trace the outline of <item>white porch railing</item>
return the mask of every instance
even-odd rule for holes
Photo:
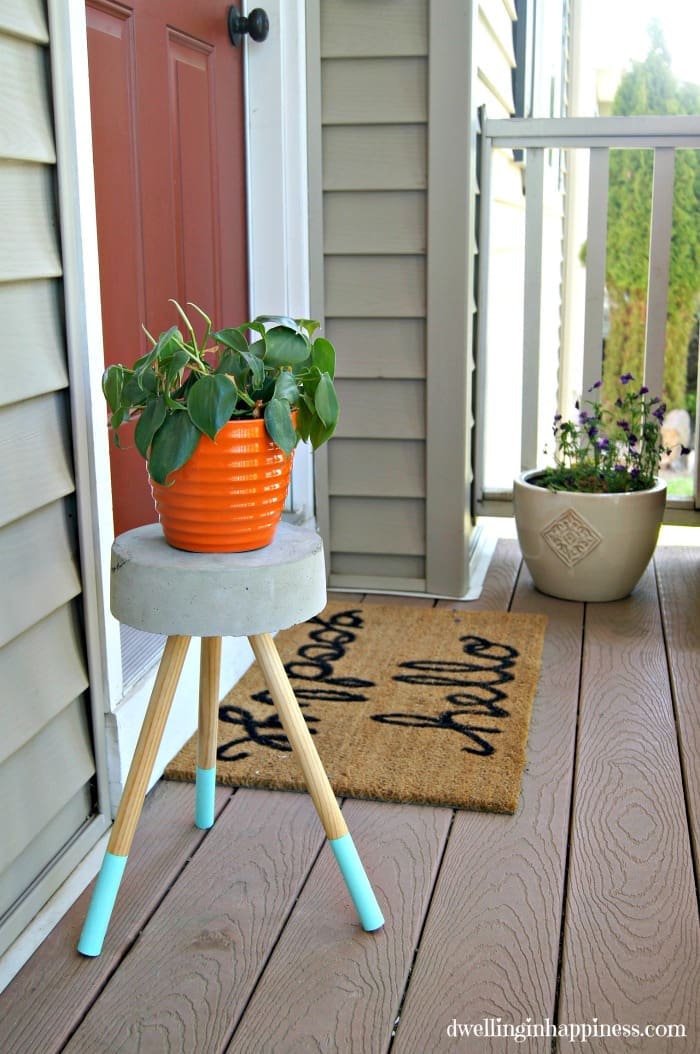
[[[508,473],[540,464],[556,410],[570,416],[574,398],[602,375],[609,154],[611,149],[646,148],[654,153],[644,368],[644,382],[653,393],[663,390],[675,153],[680,148],[700,148],[700,116],[481,120],[479,255],[475,463],[476,513],[494,515],[509,514],[512,490],[506,481]],[[668,501],[668,522],[700,523],[700,468],[695,457],[693,497]],[[517,166],[509,150],[524,151],[524,166]],[[578,249],[586,242],[585,271],[578,262]],[[516,195],[513,176],[521,167],[526,195],[518,178]],[[697,419],[693,447],[698,448]],[[514,397],[520,381],[521,401]],[[516,259],[522,271],[518,284]]]

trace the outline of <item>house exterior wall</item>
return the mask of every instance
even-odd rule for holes
[[[41,874],[46,892],[46,871],[93,814],[95,761],[91,740],[86,654],[82,626],[82,593],[63,304],[62,265],[55,183],[56,154],[52,114],[47,19],[41,0],[4,6],[0,14],[0,196],[0,308],[3,321],[3,382],[0,388],[0,571],[3,599],[0,615],[0,681],[3,697],[0,745],[0,797],[4,804],[0,843],[0,949],[15,937],[31,907],[31,892]],[[20,902],[26,910],[12,910]]]
[[[475,158],[477,108],[484,101],[501,116],[512,111],[512,21],[516,14],[509,0],[439,4],[425,0],[374,3],[370,19],[364,7],[345,0],[317,0],[309,5],[309,76],[317,90],[310,100],[310,135],[317,148],[309,169],[320,172],[318,186],[312,188],[312,296],[338,354],[337,383],[342,412],[336,435],[317,462],[317,508],[327,546],[331,586],[461,595],[468,586],[471,469]]]

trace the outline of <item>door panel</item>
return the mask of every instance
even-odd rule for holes
[[[131,361],[148,346],[141,324],[156,334],[177,320],[169,298],[197,303],[210,314],[217,326],[239,324],[247,315],[245,172],[241,49],[231,47],[226,27],[228,3],[217,0],[138,0],[119,5],[108,0],[87,0],[87,15],[96,199],[105,362]],[[116,533],[156,520],[144,466],[127,428],[124,432],[125,451],[112,451],[111,465]]]

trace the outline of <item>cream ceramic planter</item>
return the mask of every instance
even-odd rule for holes
[[[514,485],[514,508],[518,538],[524,559],[536,586],[540,591],[563,599],[583,601],[612,601],[627,596],[638,582],[654,552],[665,507],[666,483],[659,480],[651,490],[618,494],[591,494],[567,492],[552,492],[527,481],[539,474],[536,470],[520,474]]]

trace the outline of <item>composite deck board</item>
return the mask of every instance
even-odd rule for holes
[[[456,1040],[446,1032],[453,1020],[462,1024],[483,1024],[485,1019],[514,1024],[552,1020],[555,1012],[560,924],[566,867],[572,767],[575,746],[583,605],[546,597],[534,591],[528,573],[522,572],[510,610],[547,614],[548,620],[540,680],[534,704],[520,802],[514,817],[459,811],[456,816],[400,1020],[392,1054],[411,1054],[418,1050],[449,1050],[457,1043],[460,1050],[497,1051],[511,1048],[513,1039],[462,1036]],[[527,1050],[541,1054],[552,1049],[550,1038],[528,1038]],[[509,596],[507,576],[500,584],[504,595]]]
[[[686,794],[696,865],[696,874],[700,874],[700,549],[684,547],[675,549],[659,549],[655,560],[658,576],[670,676],[675,706],[686,789]]]
[[[325,847],[226,1054],[260,1054],[261,1050],[300,1054],[310,1052],[379,1054],[389,1048],[393,1027],[452,818],[452,810],[420,806],[391,805],[355,800],[346,802],[343,811],[387,921],[383,929],[372,933],[363,933],[329,848]]]
[[[700,932],[676,734],[653,567],[649,568],[632,596],[619,602],[587,605],[580,717],[559,1014],[560,1021],[639,1025],[683,1023],[697,1040],[700,984]],[[646,1039],[596,1038],[597,1052],[643,1049]],[[677,1048],[678,1040],[654,1038],[654,1054]]]
[[[7,1054],[52,1054],[61,1050],[102,989],[119,968],[140,931],[192,855],[208,836],[193,826],[194,797],[192,785],[160,782],[147,798],[131,851],[102,954],[96,958],[85,958],[75,951],[95,883],[90,885],[37,950],[0,997],[0,1048]],[[217,788],[216,811],[218,815],[231,795],[230,788]]]
[[[253,990],[322,843],[323,832],[308,796],[299,794],[262,795],[243,789],[234,796],[207,838],[206,852],[199,853],[156,912],[119,972],[113,977],[65,1049],[66,1054],[107,1054],[115,1051],[216,1052],[223,1050]]]
[[[478,601],[436,603],[443,607],[544,612],[549,619],[520,802],[515,816],[346,800],[342,806],[388,921],[380,933],[363,934],[307,797],[276,792],[217,789],[219,819],[210,833],[193,828],[193,786],[160,782],[147,800],[101,958],[85,959],[75,949],[91,892],[86,890],[0,997],[0,1049],[11,1054],[97,1054],[101,1051],[294,1054],[303,1051],[414,1054],[451,1047],[482,1052],[512,1050],[514,1040],[446,1035],[449,1023],[577,1022],[685,1024],[688,1039],[590,1040],[595,1052],[700,1050],[697,997],[700,943],[689,825],[698,844],[700,734],[698,730],[700,550],[660,549],[639,588],[622,602],[584,606],[544,597],[533,589],[515,541],[499,542]],[[333,599],[386,603],[435,603],[427,598],[332,593]],[[530,1038],[521,1049],[550,1054],[550,1041]]]

